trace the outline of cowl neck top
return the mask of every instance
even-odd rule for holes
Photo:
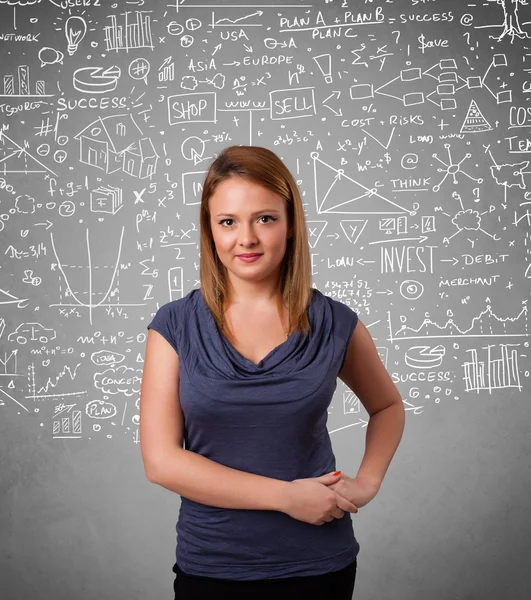
[[[220,330],[208,306],[201,293],[197,294],[197,301],[207,323],[206,324],[214,339],[214,343],[225,355],[228,361],[233,365],[236,372],[244,376],[258,373],[262,374],[278,367],[283,364],[286,358],[290,358],[292,352],[300,341],[301,332],[295,330],[289,335],[287,339],[278,345],[257,363],[255,363],[241,354],[232,344]],[[314,302],[311,302],[309,307],[313,308]],[[301,347],[299,343],[298,348],[299,354]]]
[[[195,289],[182,298],[163,305],[148,326],[162,334],[179,355],[179,398],[184,418],[184,448],[231,468],[286,481],[301,478],[316,477],[336,470],[336,462],[326,424],[330,404],[337,385],[337,377],[345,361],[348,344],[357,322],[357,314],[346,305],[313,289],[307,313],[311,328],[309,335],[296,330],[256,364],[237,351],[219,329],[199,289]],[[192,575],[240,580],[317,575],[343,568],[353,561],[360,548],[354,535],[350,513],[321,526],[304,523],[277,511],[229,509],[206,505],[182,496],[177,526],[176,561],[182,571]]]
[[[232,391],[244,388],[249,385],[263,387],[264,392],[273,392],[288,382],[298,381],[298,389],[292,400],[312,392],[321,382],[319,375],[329,369],[333,359],[334,331],[331,325],[333,321],[332,309],[325,296],[314,288],[308,311],[308,317],[312,331],[309,336],[295,329],[287,339],[272,350],[257,365],[242,355],[231,343],[220,330],[200,290],[193,290],[190,300],[192,309],[189,313],[184,334],[198,341],[189,350],[192,363],[195,367],[191,375],[203,393],[220,398],[220,391]]]

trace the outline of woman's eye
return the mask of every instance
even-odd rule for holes
[[[277,220],[277,219],[269,215],[262,215],[262,216],[258,218],[263,219],[271,219],[271,222],[273,222]],[[228,218],[230,219],[224,219],[219,222],[220,225],[222,225],[228,221],[232,221],[232,219]]]

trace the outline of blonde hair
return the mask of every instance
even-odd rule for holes
[[[279,303],[284,302],[289,306],[290,334],[297,328],[308,334],[311,328],[306,312],[312,296],[311,263],[304,211],[300,194],[296,183],[289,170],[278,156],[267,148],[256,146],[241,146],[235,145],[226,148],[215,158],[208,171],[203,184],[200,212],[200,275],[202,295],[211,311],[219,328],[228,339],[234,342],[232,333],[224,322],[224,308],[228,295],[228,284],[225,267],[218,257],[214,242],[210,220],[209,200],[220,183],[226,179],[237,176],[262,186],[278,195],[284,199],[288,217],[288,226],[292,231],[292,235],[287,240],[286,251],[281,265],[279,286],[281,292]]]

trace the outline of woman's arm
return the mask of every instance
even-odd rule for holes
[[[288,482],[242,471],[225,466],[194,452],[183,449],[173,449],[168,451],[158,465],[157,471],[149,479],[165,488],[193,501],[212,506],[224,508],[283,511],[287,490]]]
[[[140,444],[146,476],[150,481],[187,498],[203,504],[225,508],[276,510],[281,511],[284,505],[289,482],[236,470],[183,448],[184,422],[179,396],[179,357],[172,347],[158,331],[149,329],[142,378],[140,406]]]
[[[369,421],[366,434],[365,452],[356,477],[369,483],[379,489],[388,468],[402,437],[405,424],[405,412],[402,399],[389,374],[382,363],[371,335],[365,326],[359,319],[350,340],[344,365],[339,375],[340,379],[355,393],[369,414]]]

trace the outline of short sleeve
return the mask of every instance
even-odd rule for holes
[[[336,311],[336,334],[341,338],[344,343],[339,371],[341,371],[346,360],[347,351],[351,338],[358,321],[358,316],[356,312],[352,310],[349,306],[339,301],[334,300]]]
[[[177,353],[179,353],[179,335],[178,337],[179,327],[178,310],[177,301],[173,301],[164,305],[159,308],[151,322],[147,327],[147,329],[154,329],[159,333],[167,340]]]

